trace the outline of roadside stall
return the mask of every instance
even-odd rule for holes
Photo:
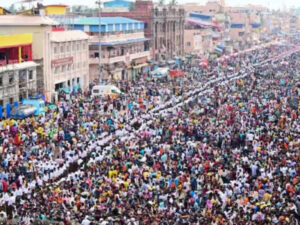
[[[183,70],[170,70],[169,73],[170,78],[174,79],[179,78],[183,78],[185,75]]]
[[[151,72],[152,77],[155,79],[168,77],[169,73],[169,68],[164,67],[162,68],[158,68],[155,70]]]

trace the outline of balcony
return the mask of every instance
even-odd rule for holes
[[[147,57],[147,60],[150,56],[150,52],[149,51],[145,51],[143,52],[135,53],[130,55],[130,60],[132,60],[140,58]]]
[[[142,32],[127,33],[123,33],[119,32],[121,33],[110,34],[106,34],[102,36],[101,37],[101,42],[114,42],[125,41],[135,39],[139,39],[144,38],[144,33]],[[98,43],[99,41],[99,40],[98,36],[92,36],[90,40],[88,41],[91,43]]]
[[[16,59],[14,60],[8,60],[8,64],[6,60],[0,60],[0,66],[5,66],[11,64],[16,64],[20,62]]]
[[[98,64],[99,62],[99,61],[98,57],[94,58],[89,58],[89,64]]]
[[[116,56],[112,56],[108,58],[102,58],[101,60],[101,64],[112,64],[120,62],[124,62],[124,63],[128,64],[133,60],[146,57],[148,60],[150,56],[150,52],[148,51],[142,51],[144,52],[140,52],[128,55]],[[90,58],[89,61],[90,64],[98,64],[99,61],[98,58]]]
[[[102,64],[112,64],[120,62],[126,62],[126,56],[124,55],[122,56],[117,56],[108,58],[104,58],[101,60]]]

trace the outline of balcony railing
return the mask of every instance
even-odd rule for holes
[[[144,57],[148,57],[146,58],[150,57],[150,52],[148,51],[143,51],[145,52],[141,52],[135,53],[130,55],[130,59],[132,60]]]
[[[6,65],[19,63],[20,62],[16,59],[17,60],[8,60],[8,64],[6,60],[0,60],[0,66],[6,66]]]
[[[128,55],[130,56],[125,55],[119,56],[112,56],[108,58],[102,58],[101,60],[101,64],[111,64],[119,62],[129,63],[131,61],[140,58],[147,57],[147,60],[150,56],[150,52],[148,51],[144,51],[142,52],[135,53]],[[90,58],[89,61],[90,64],[98,64],[99,60],[98,58]]]
[[[108,58],[104,58],[102,61],[103,64],[111,64],[119,62],[124,62],[126,61],[125,56],[125,55],[121,56],[117,56]]]
[[[99,61],[98,57],[94,58],[89,58],[89,64],[98,64],[99,62]]]

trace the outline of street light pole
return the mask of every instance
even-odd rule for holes
[[[97,3],[95,4],[98,4],[98,16],[99,20],[98,29],[99,30],[98,33],[98,55],[99,63],[98,61],[99,65],[98,64],[99,68],[99,83],[102,83],[101,64],[101,0],[99,0],[95,2]]]

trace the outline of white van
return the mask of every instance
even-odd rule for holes
[[[107,97],[110,96],[112,98],[116,98],[120,97],[121,93],[121,92],[116,86],[112,85],[96,85],[92,88],[92,92],[91,97],[93,98],[97,96]]]

